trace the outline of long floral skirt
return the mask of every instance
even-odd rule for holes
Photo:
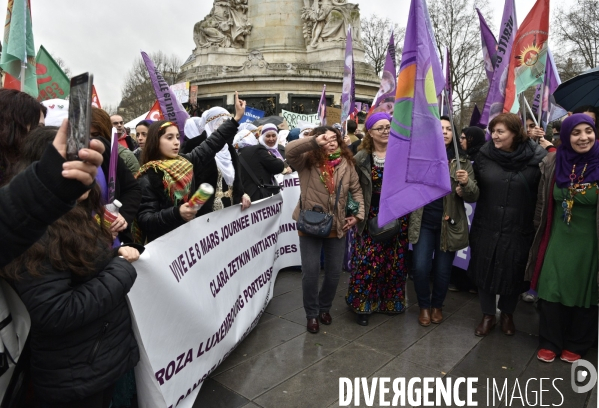
[[[402,313],[406,306],[405,294],[407,273],[406,264],[406,256],[408,249],[408,239],[407,235],[408,227],[407,217],[400,218],[401,226],[401,232],[394,238],[386,242],[380,243],[374,243],[366,228],[362,234],[355,233],[353,256],[351,262],[351,274],[346,302],[357,314],[369,314],[374,312],[393,313]],[[378,213],[378,207],[371,207],[368,218],[374,218]]]

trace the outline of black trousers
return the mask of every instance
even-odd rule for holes
[[[64,403],[42,403],[42,408],[109,408],[115,388],[115,383],[106,388],[106,389],[95,394],[85,398],[81,400]]]
[[[593,346],[597,338],[598,332],[598,306],[591,306],[590,308],[574,307],[565,306],[561,304],[540,299],[538,303],[540,314],[539,342],[540,348],[550,350],[559,355],[564,349],[582,356]]]

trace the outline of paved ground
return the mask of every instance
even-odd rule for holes
[[[205,383],[194,406],[204,408],[339,407],[339,377],[374,377],[478,377],[478,407],[533,406],[539,395],[539,381],[530,381],[528,391],[528,403],[514,398],[511,405],[506,405],[505,400],[487,403],[487,378],[493,378],[502,385],[508,379],[510,397],[520,395],[514,384],[520,384],[522,395],[526,394],[526,381],[531,378],[564,378],[555,382],[564,399],[545,379],[542,405],[572,408],[597,407],[597,387],[588,394],[575,394],[570,387],[570,365],[558,360],[551,364],[541,363],[536,359],[538,315],[533,305],[521,302],[514,316],[517,332],[513,337],[505,336],[498,327],[484,339],[474,336],[473,332],[481,317],[476,294],[449,292],[443,310],[445,322],[425,328],[417,324],[418,310],[412,281],[408,282],[408,309],[404,314],[395,316],[374,314],[367,327],[356,325],[354,314],[347,307],[344,300],[349,275],[344,271],[331,314],[334,322],[329,326],[322,326],[319,334],[307,334],[305,316],[302,305],[301,273],[285,271],[279,274],[275,287],[275,295],[257,327]],[[585,358],[597,365],[597,349],[593,349]],[[378,393],[373,406],[379,406]],[[361,406],[366,406],[362,395]]]

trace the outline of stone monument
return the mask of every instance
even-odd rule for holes
[[[348,27],[352,26],[356,77],[356,100],[369,103],[377,92],[380,81],[369,64],[364,62],[364,50],[361,38],[359,6],[346,0],[214,0],[211,12],[201,21],[195,24],[193,34],[196,47],[191,55],[183,65],[179,81],[189,81],[191,86],[197,86],[197,105],[202,109],[213,106],[232,107],[234,90],[239,91],[240,96],[248,101],[248,105],[265,111],[267,115],[280,114],[281,109],[308,114],[316,112],[323,84],[327,85],[328,105],[340,103],[346,39]]]

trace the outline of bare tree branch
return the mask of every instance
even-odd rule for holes
[[[405,33],[405,28],[399,28],[397,24],[392,23],[389,18],[384,19],[374,14],[361,20],[362,39],[365,49],[365,56],[366,62],[370,63],[374,68],[377,75],[381,75],[384,68],[391,29],[394,31],[396,58],[399,66]]]
[[[135,61],[125,80],[125,84],[122,90],[122,100],[118,107],[118,111],[126,121],[138,117],[151,108],[156,98],[145,64],[140,56]],[[181,59],[174,55],[167,55],[161,51],[159,51],[150,55],[158,71],[161,72],[168,84],[171,85],[175,83],[182,64]]]
[[[557,8],[553,21],[552,28],[557,38],[559,45],[557,48],[561,57],[561,61],[559,64],[556,56],[556,64],[563,69],[562,73],[567,77],[582,72],[585,68],[593,68],[599,65],[599,0],[576,0],[575,4],[567,8],[561,7]],[[585,67],[580,68],[581,64]]]

